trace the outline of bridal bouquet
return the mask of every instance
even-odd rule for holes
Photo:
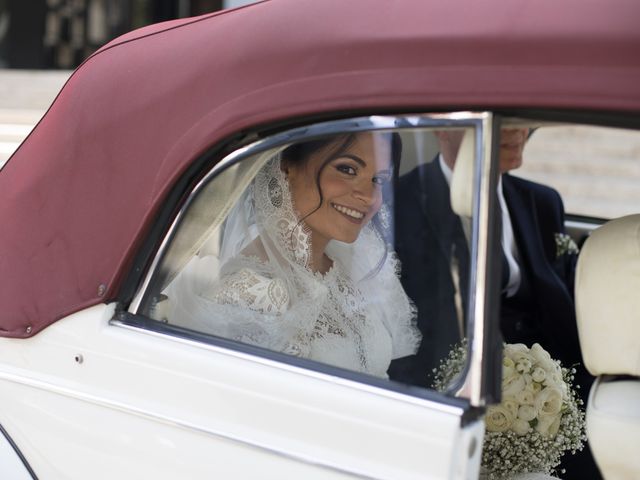
[[[509,478],[518,474],[528,472],[552,474],[558,465],[563,452],[581,450],[586,439],[584,414],[580,409],[582,403],[572,386],[575,369],[562,368],[538,343],[529,348],[523,344],[504,344],[502,379],[502,400],[500,404],[488,407],[485,419],[486,431],[483,445],[482,460],[483,471],[489,480]],[[442,392],[450,382],[461,370],[465,362],[467,348],[464,344],[454,348],[435,371],[434,388]]]

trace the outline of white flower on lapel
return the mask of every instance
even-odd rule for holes
[[[567,254],[579,254],[579,249],[574,241],[568,234],[564,233],[555,233],[556,253],[556,259],[562,255]]]

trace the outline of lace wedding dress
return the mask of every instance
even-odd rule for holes
[[[394,255],[387,252],[383,238],[371,225],[365,226],[354,244],[331,241],[325,252],[334,264],[326,274],[313,273],[310,268],[311,235],[295,213],[287,181],[280,168],[280,160],[278,155],[267,162],[227,218],[219,256],[196,256],[167,290],[173,309],[169,320],[192,329],[384,378],[391,360],[415,353],[421,336],[415,325],[415,310],[402,288],[397,275],[398,264]]]

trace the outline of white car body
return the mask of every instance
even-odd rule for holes
[[[39,478],[97,479],[126,478],[174,479],[179,478],[313,478],[463,479],[476,477],[484,422],[477,420],[461,428],[461,409],[309,371],[190,341],[181,340],[111,323],[115,305],[99,305],[68,317],[30,340],[0,339],[0,396],[3,400],[2,420]]]

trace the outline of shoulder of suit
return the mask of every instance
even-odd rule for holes
[[[534,196],[548,198],[552,200],[560,200],[561,198],[559,192],[550,186],[539,183],[509,174],[505,174],[503,177],[503,182],[510,183],[516,188],[522,191],[526,191],[531,192]]]
[[[422,181],[423,177],[429,178],[441,171],[438,164],[437,158],[430,162],[420,164],[408,172],[400,176],[398,180],[400,186],[408,186],[417,184],[419,185]]]
[[[410,195],[411,192],[418,191],[421,181],[421,177],[425,174],[424,169],[424,165],[419,165],[407,173],[401,175],[398,179],[398,190],[396,193],[399,195]]]

